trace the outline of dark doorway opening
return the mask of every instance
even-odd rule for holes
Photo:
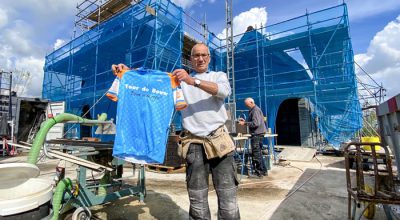
[[[86,126],[84,125],[80,125],[80,138],[89,137],[91,137],[91,128],[93,127]],[[90,111],[90,106],[86,104],[82,107],[82,111],[81,116],[84,118],[88,119],[92,119],[91,115],[89,109]]]
[[[284,145],[301,146],[300,128],[299,117],[299,112],[298,103],[299,99],[288,99],[281,103],[278,112],[276,122],[276,130],[278,135],[277,140],[277,145]]]

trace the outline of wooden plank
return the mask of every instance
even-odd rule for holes
[[[154,164],[149,164],[147,165],[146,166],[146,170],[153,172],[162,173],[172,174],[173,173],[182,173],[186,171],[186,167],[183,165],[179,167],[173,167],[160,165]]]
[[[111,0],[100,6],[100,23],[101,23],[107,20],[130,6],[132,1],[130,0]],[[97,10],[92,12],[92,13],[88,15],[88,19],[89,19],[95,22],[99,21],[98,17],[99,13]]]

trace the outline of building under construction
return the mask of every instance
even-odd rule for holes
[[[208,29],[206,24],[194,20],[179,7],[167,0],[146,0],[140,1],[120,0],[108,1],[83,1],[78,7],[75,24],[75,38],[71,41],[46,57],[43,87],[43,98],[53,101],[65,101],[66,111],[80,116],[90,109],[89,118],[106,111],[110,118],[115,118],[117,104],[103,97],[115,78],[110,69],[111,64],[124,63],[131,67],[141,67],[169,71],[179,68],[190,68],[189,62],[190,48],[197,42],[203,41],[210,46],[212,58],[210,68],[227,72],[233,89],[232,95],[227,102],[234,118],[246,113],[243,102],[246,97],[252,97],[261,108],[267,117],[268,127],[278,134],[277,143],[281,145],[296,145],[317,147],[327,143],[337,146],[342,142],[350,139],[362,126],[362,113],[357,93],[357,82],[354,69],[353,53],[349,31],[347,8],[345,4],[311,13],[272,25],[255,27],[249,27],[247,31],[236,36],[232,36],[232,13],[228,6],[227,13],[227,39],[220,39]],[[105,140],[113,137],[101,137]]]

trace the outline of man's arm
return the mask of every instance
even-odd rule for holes
[[[203,80],[199,80],[201,81],[199,88],[208,93],[212,95],[217,96],[222,98],[226,98],[230,93],[230,89],[229,82],[226,77],[226,75],[223,75],[217,82],[217,83],[212,82]],[[188,84],[194,86],[195,82],[194,84],[195,79],[188,74],[185,70],[181,69],[178,69],[172,72],[178,78],[178,80],[183,81]]]
[[[261,111],[254,111],[253,115],[252,120],[247,123],[250,128],[257,128],[262,125],[263,122],[264,124],[264,120],[263,115]]]
[[[202,80],[200,80],[201,82],[198,88],[199,88],[208,93],[212,95],[217,95],[218,91],[218,85],[216,83],[208,81]],[[189,77],[193,80],[193,83],[188,85],[194,85],[194,79],[193,77]]]
[[[221,74],[219,74],[219,76],[216,83],[217,83],[218,87],[218,91],[216,95],[216,96],[224,99],[230,95],[231,93],[231,87],[228,79],[226,74],[221,72]]]

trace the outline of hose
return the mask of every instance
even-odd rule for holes
[[[52,203],[53,213],[52,220],[58,220],[59,216],[59,212],[61,207],[61,203],[63,198],[64,192],[67,189],[71,190],[72,188],[72,181],[68,178],[64,179],[62,179],[57,185],[55,192],[52,199]]]
[[[100,184],[98,188],[98,195],[100,195],[105,196],[107,193],[107,187],[103,185],[108,184],[111,182],[111,178],[110,173],[109,171],[106,171],[104,175],[100,181]]]
[[[85,119],[84,118],[71,114],[67,113],[63,113],[47,120],[41,124],[41,127],[34,139],[31,150],[30,150],[27,162],[31,164],[36,164],[41,149],[43,145],[46,138],[46,136],[48,132],[55,124],[70,121],[80,121],[89,123],[93,120]],[[106,113],[103,113],[99,116],[99,120],[104,120],[108,117]]]

